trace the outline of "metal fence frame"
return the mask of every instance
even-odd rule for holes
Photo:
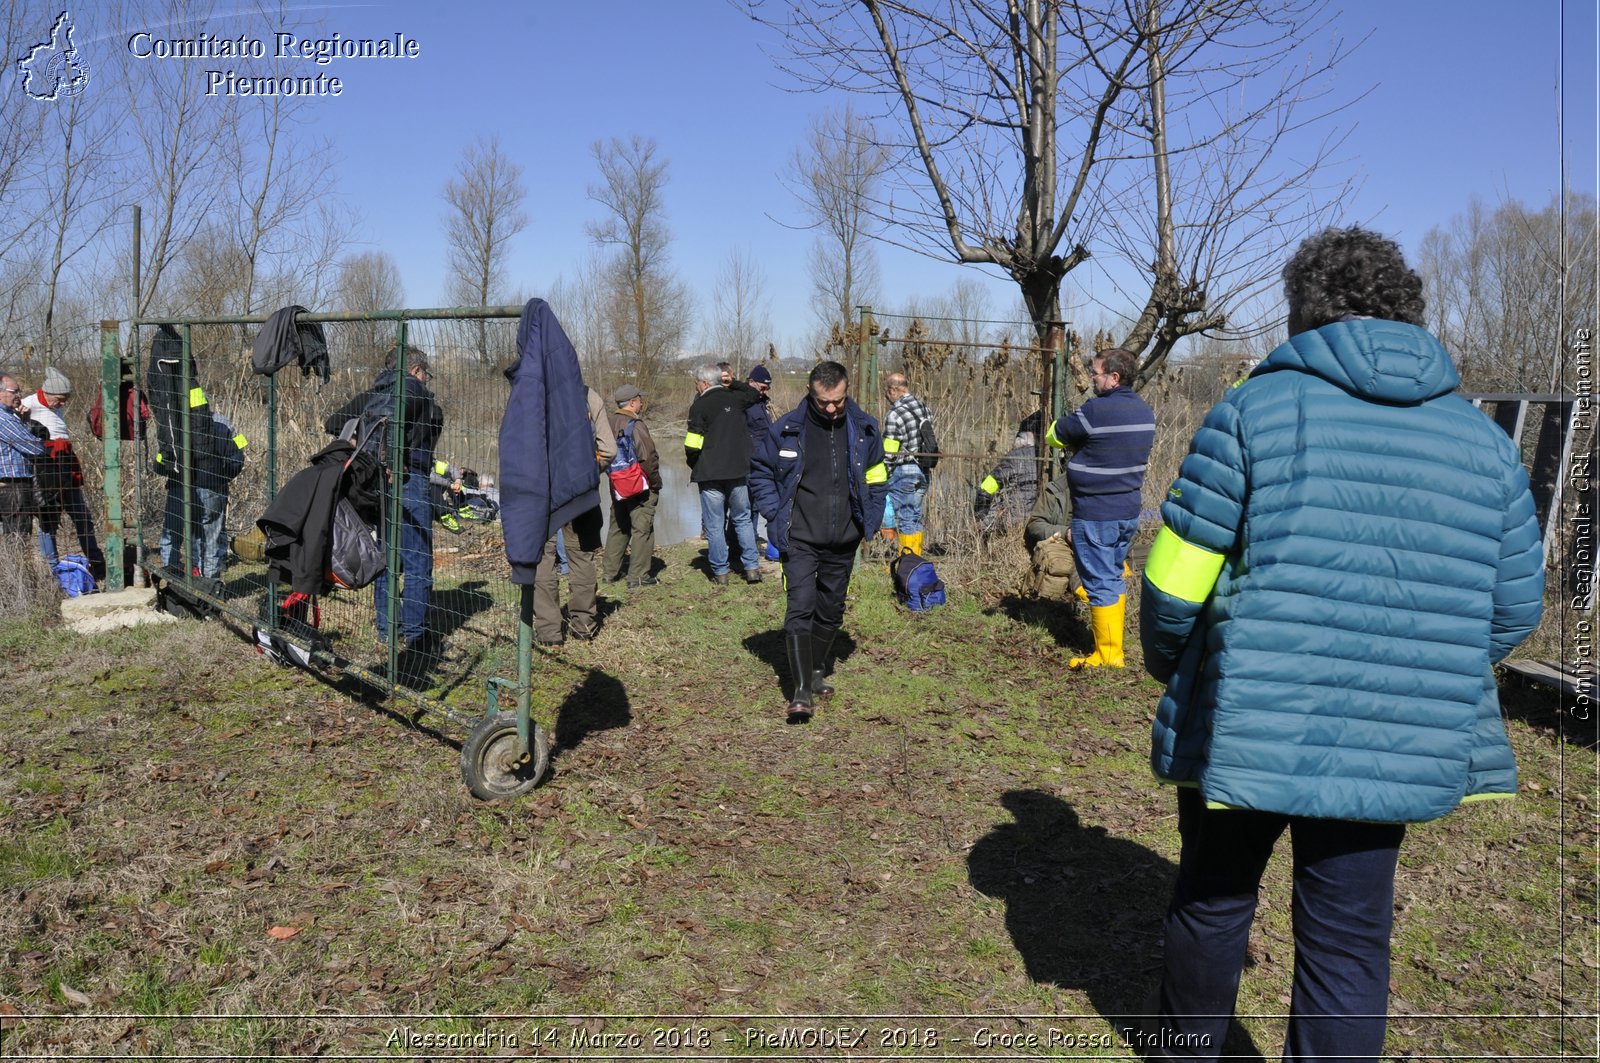
[[[119,346],[119,320],[101,321],[101,395],[107,423],[103,432],[108,583],[117,588],[132,581],[124,557],[130,536],[136,544],[132,563],[165,596],[174,596],[186,611],[226,616],[256,630],[263,642],[294,648],[303,662],[352,677],[389,699],[404,699],[470,730],[463,746],[463,775],[475,794],[489,798],[512,796],[540,783],[548,766],[548,732],[531,718],[533,642],[533,587],[520,587],[515,641],[516,681],[495,675],[484,678],[484,715],[475,718],[402,682],[400,632],[401,578],[387,580],[387,667],[380,671],[335,652],[324,641],[284,624],[276,606],[279,589],[269,583],[264,593],[271,600],[248,612],[239,608],[240,599],[219,598],[194,579],[192,438],[187,405],[183,408],[181,437],[187,452],[175,456],[182,471],[184,564],[181,573],[164,568],[159,557],[148,557],[144,472],[134,476],[135,515],[130,519],[123,506],[122,441],[124,412],[119,391],[126,380],[142,390],[147,384],[139,330],[171,325],[182,336],[183,391],[194,385],[189,378],[194,326],[261,326],[267,315],[141,317],[130,320],[127,353]],[[367,313],[299,313],[300,323],[393,322],[396,369],[403,380],[407,370],[411,324],[418,321],[517,320],[524,311],[521,305],[390,310]],[[271,499],[279,490],[279,388],[276,374],[265,381],[265,497]],[[396,388],[389,444],[389,468],[401,468],[405,429],[404,387]],[[399,526],[402,503],[402,477],[389,477],[382,502],[390,528]],[[386,535],[389,572],[399,571],[400,535]],[[506,693],[515,693],[515,718],[498,710]]]

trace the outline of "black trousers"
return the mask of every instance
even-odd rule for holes
[[[859,538],[842,544],[824,545],[806,543],[790,538],[783,561],[787,600],[784,630],[786,634],[807,635],[837,630],[842,624],[846,594]]]

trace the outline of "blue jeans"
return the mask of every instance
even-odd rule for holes
[[[702,523],[707,539],[709,564],[713,576],[725,575],[730,569],[729,548],[724,530],[725,520],[731,520],[739,549],[741,566],[746,571],[759,568],[760,557],[756,545],[747,481],[741,480],[708,481],[699,483]]]
[[[1395,871],[1404,825],[1287,816],[1246,810],[1208,808],[1196,787],[1178,789],[1178,823],[1182,841],[1178,879],[1165,924],[1164,971],[1160,1001],[1163,1049],[1174,1058],[1214,1059],[1220,1052],[1233,1012],[1261,878],[1276,840],[1288,828],[1293,852],[1292,915],[1295,961],[1284,1061],[1374,1059],[1382,1051],[1386,1021]]]
[[[1138,519],[1100,521],[1075,519],[1071,520],[1072,546],[1075,562],[1091,606],[1111,606],[1126,593],[1123,567],[1138,525]]]
[[[426,473],[412,472],[407,475],[401,489],[401,515],[399,546],[400,574],[404,577],[401,589],[400,634],[404,640],[416,640],[429,633],[428,618],[431,599],[433,556],[431,539],[432,507]],[[388,638],[388,573],[384,572],[374,582],[376,621],[380,637]],[[384,514],[387,519],[388,501],[384,500]]]
[[[228,547],[225,518],[228,499],[228,492],[195,487],[191,498],[191,546],[193,567],[198,568],[202,577],[219,580],[224,572]],[[163,526],[159,544],[162,565],[179,573],[185,570],[183,515],[183,497],[181,481],[168,479]]]
[[[928,487],[927,477],[915,462],[911,461],[894,467],[888,480],[888,492],[893,504],[895,528],[899,534],[915,534],[924,531],[923,510]]]
[[[105,558],[97,540],[93,520],[80,486],[74,484],[60,490],[60,509],[48,509],[40,513],[38,541],[40,552],[47,564],[53,565],[60,557],[55,537],[63,513],[71,520],[81,549],[91,572],[97,581],[104,580],[106,572]]]

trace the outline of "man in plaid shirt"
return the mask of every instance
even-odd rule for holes
[[[904,374],[896,372],[885,377],[884,395],[890,406],[884,421],[884,449],[890,473],[888,487],[894,510],[896,526],[902,547],[920,555],[923,547],[923,507],[928,487],[927,476],[916,460],[915,454],[924,449],[922,425],[932,419],[927,405],[912,394]]]

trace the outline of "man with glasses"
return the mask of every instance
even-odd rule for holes
[[[1093,397],[1054,422],[1045,437],[1049,445],[1074,449],[1067,468],[1071,499],[1070,539],[1077,569],[1088,595],[1095,648],[1090,655],[1069,659],[1069,668],[1124,667],[1125,562],[1140,517],[1143,482],[1155,432],[1154,410],[1130,387],[1137,370],[1137,358],[1128,351],[1112,347],[1096,354],[1090,363]]]
[[[30,429],[21,407],[22,393],[17,380],[9,375],[0,375],[0,534],[26,539],[31,530],[33,518],[38,508],[35,492],[33,463],[45,454],[45,443]]]
[[[810,720],[816,699],[835,692],[826,679],[831,646],[842,623],[846,594],[855,553],[861,540],[876,533],[882,520],[888,480],[882,435],[877,421],[848,398],[848,373],[841,363],[826,360],[810,371],[806,400],[775,423],[755,455],[750,474],[751,491],[783,563],[787,600],[784,634],[793,690],[786,711],[791,724]]]

